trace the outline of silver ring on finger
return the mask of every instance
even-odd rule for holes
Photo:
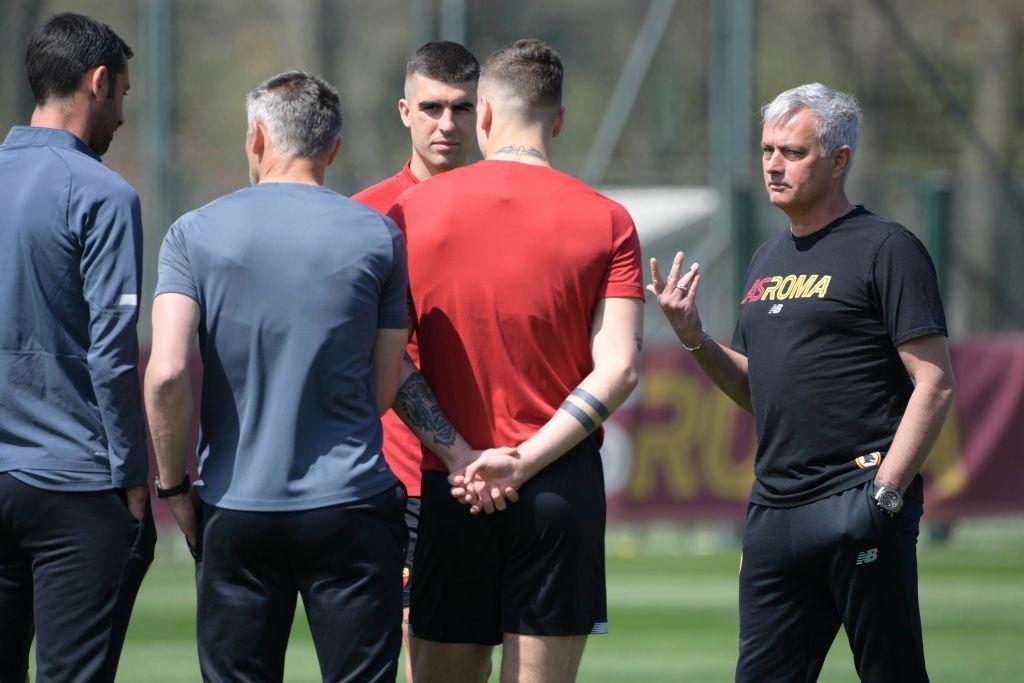
[[[684,283],[680,283],[676,285],[677,289],[681,290],[682,291],[684,295],[688,292],[689,287],[683,284]]]

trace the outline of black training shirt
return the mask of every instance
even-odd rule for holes
[[[946,333],[946,325],[934,267],[923,245],[910,231],[859,206],[809,237],[796,237],[788,230],[762,244],[749,265],[732,347],[748,357],[750,389],[758,437],[752,503],[792,507],[823,498],[873,478],[879,460],[870,454],[888,451],[914,386],[897,353],[897,346],[920,336]]]

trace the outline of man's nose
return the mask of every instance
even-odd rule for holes
[[[448,132],[455,129],[453,113],[451,109],[446,108],[442,113],[439,123],[439,128],[443,131]]]

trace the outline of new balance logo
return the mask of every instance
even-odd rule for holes
[[[780,304],[775,304],[771,306],[768,312],[769,315],[779,314],[783,308],[783,304],[779,303]]]
[[[132,307],[136,307],[138,302],[138,296],[135,294],[119,294],[115,300],[115,306],[122,307],[120,306]]]
[[[872,548],[868,550],[860,552],[857,556],[856,565],[860,565],[870,563],[874,561],[878,558],[878,548]]]

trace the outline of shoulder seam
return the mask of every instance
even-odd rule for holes
[[[69,238],[76,243],[78,242],[77,238],[72,234],[70,224],[70,202],[74,180],[74,173],[66,159],[51,146],[45,146],[46,149],[57,158],[67,171],[68,175],[68,195],[65,213],[65,230]]]
[[[883,247],[891,238],[902,230],[907,230],[906,228],[897,224],[893,223],[894,229],[880,241],[875,249],[869,264],[866,279],[874,286],[873,274],[878,255]]]

